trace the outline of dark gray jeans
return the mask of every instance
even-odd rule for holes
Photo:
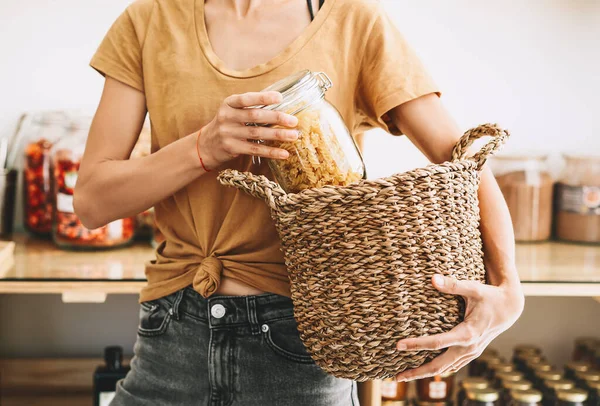
[[[138,338],[134,348],[135,355],[131,363],[131,371],[119,384],[111,406],[155,405],[160,406],[226,406],[358,406],[356,383],[327,375],[311,359],[299,337],[291,299],[273,294],[240,297],[218,296],[205,299],[189,287],[169,296],[141,304]]]

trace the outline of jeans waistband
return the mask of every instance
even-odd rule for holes
[[[214,295],[206,299],[190,287],[188,287],[166,298],[171,304],[176,318],[183,312],[200,319],[206,320],[211,328],[223,328],[241,326],[249,326],[254,331],[258,332],[262,324],[275,320],[293,317],[293,305],[290,298],[270,293],[252,296],[222,296]]]

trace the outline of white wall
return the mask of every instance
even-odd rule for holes
[[[393,18],[421,55],[444,92],[444,101],[463,128],[489,121],[497,121],[514,132],[508,150],[526,150],[600,152],[600,122],[596,119],[600,110],[597,98],[600,93],[600,2],[595,0],[501,0],[493,1],[455,0],[382,0]],[[102,79],[86,64],[111,23],[129,2],[125,0],[31,0],[27,2],[0,0],[1,35],[0,40],[0,136],[11,133],[21,112],[39,109],[75,108],[92,113],[100,96]],[[113,298],[99,308],[94,306],[60,305],[57,297],[38,296],[6,296],[0,300],[0,355],[55,354],[99,354],[97,347],[113,343],[130,344],[136,327],[125,328],[137,316],[135,298]],[[546,344],[558,362],[570,349],[570,337],[584,333],[600,335],[597,323],[585,323],[598,318],[600,307],[589,299],[530,299],[525,319],[498,341],[501,348],[507,348],[516,340],[529,340]],[[393,138],[377,132],[368,135],[366,156],[371,176],[381,176],[422,164],[423,160],[403,138]],[[77,328],[88,319],[110,330],[110,335],[86,334]],[[533,320],[542,320],[545,324],[539,328]]]

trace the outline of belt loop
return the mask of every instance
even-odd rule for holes
[[[180,319],[179,309],[179,306],[183,298],[185,292],[185,288],[180,290],[177,293],[172,307],[173,311],[173,315],[176,321]]]
[[[247,309],[247,313],[248,319],[250,324],[251,332],[254,335],[260,334],[261,330],[258,321],[256,309],[256,300],[254,296],[247,296],[246,299]]]

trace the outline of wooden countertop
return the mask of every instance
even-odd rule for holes
[[[91,301],[102,301],[102,295],[117,293],[137,294],[145,283],[144,264],[155,256],[149,244],[141,243],[125,248],[105,251],[89,252],[64,251],[56,248],[51,241],[32,238],[19,234],[14,237],[15,244],[14,265],[5,264],[4,268],[0,268],[0,293],[63,293],[63,299],[75,301],[87,298]],[[570,244],[550,242],[535,244],[517,244],[517,264],[525,292],[529,296],[587,296],[600,297],[600,246]]]

